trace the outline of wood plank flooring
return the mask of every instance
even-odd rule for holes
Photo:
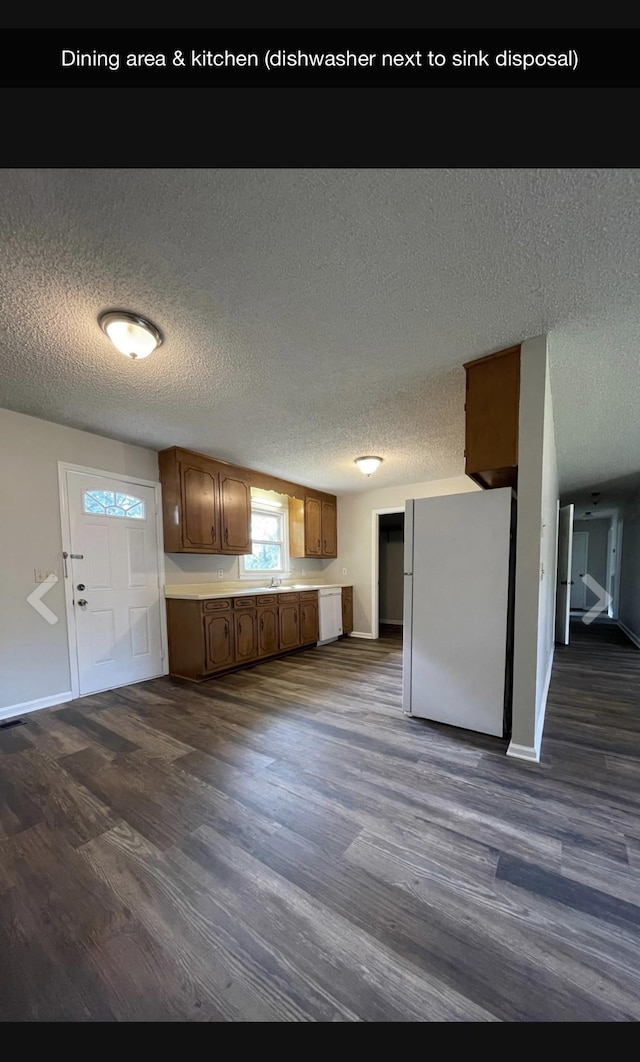
[[[26,725],[0,731],[0,1021],[403,1022],[640,1021],[640,654],[613,624],[574,622],[571,646],[557,649],[540,766],[511,760],[501,740],[407,718],[401,712],[401,635],[391,628],[377,641],[346,639],[196,686],[165,677],[25,716]]]

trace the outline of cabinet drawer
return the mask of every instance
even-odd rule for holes
[[[243,597],[238,597],[233,599],[233,607],[236,609],[256,607],[256,596],[245,596]]]
[[[206,611],[230,610],[231,606],[231,599],[210,599],[203,602],[205,612]]]
[[[292,593],[286,592],[278,595],[278,602],[281,606],[284,605],[293,604],[298,605],[300,600],[300,593]]]
[[[272,605],[277,604],[278,600],[278,594],[268,594],[266,595],[259,595],[257,598],[257,603],[260,607],[260,605]]]
[[[316,591],[305,591],[300,593],[299,597],[301,602],[317,602],[318,592]]]

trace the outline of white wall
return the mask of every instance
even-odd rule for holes
[[[165,554],[165,576],[167,585],[179,585],[203,583],[219,583],[221,588],[238,586],[240,580],[238,556],[209,555]],[[290,563],[291,576],[296,582],[298,576],[304,576],[307,581],[324,583],[326,571],[332,561],[313,559],[292,559]],[[222,579],[218,579],[217,572],[220,568],[224,573]],[[256,582],[265,583],[265,576],[256,578]]]
[[[618,622],[640,648],[640,494],[636,494],[622,506],[621,515],[623,524],[622,537],[622,552],[619,579]]]
[[[538,761],[540,756],[545,709],[553,659],[557,554],[558,502],[558,482],[553,413],[546,336],[540,336],[523,342],[521,349],[521,367],[519,421],[518,518],[516,545],[516,557],[512,739],[508,751],[510,755]]]
[[[602,588],[606,590],[608,539],[608,532],[612,522],[609,518],[593,518],[586,520],[574,520],[574,532],[587,532],[588,538],[587,571],[590,576],[597,581]],[[586,591],[586,608],[590,609],[598,600],[599,596],[587,586]]]
[[[482,489],[466,476],[456,477],[338,495],[338,559],[332,562],[325,572],[326,580],[351,584],[354,589],[354,633],[371,636],[373,631],[372,602],[372,552],[373,512],[380,509],[403,509],[406,499],[452,494]]]
[[[42,699],[68,695],[71,688],[62,569],[58,474],[57,462],[62,461],[150,480],[158,480],[157,453],[151,451],[0,408],[0,577],[1,597],[0,620],[0,709]],[[55,625],[49,625],[27,602],[27,597],[35,588],[34,569],[55,570],[60,581],[47,592],[45,604],[60,618]]]
[[[387,531],[381,530],[379,541],[379,617],[381,622],[401,624],[403,619],[404,569],[404,535],[402,529],[394,529]]]

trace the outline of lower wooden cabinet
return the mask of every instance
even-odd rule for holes
[[[231,666],[234,660],[234,644],[232,628],[232,615],[230,611],[209,614],[204,617],[205,647],[205,670],[214,671]]]
[[[287,595],[279,606],[280,640],[280,650],[286,650],[294,648],[301,644],[300,633],[300,612],[299,595]]]
[[[242,609],[234,612],[235,663],[241,664],[258,657],[258,622],[256,609]]]
[[[318,639],[318,591],[305,591],[301,593],[250,595],[194,601],[171,598],[166,601],[169,648],[169,674],[197,681],[202,681],[224,671],[250,666],[256,662],[316,643]]]
[[[342,618],[343,634],[350,634],[353,630],[353,587],[342,587]]]
[[[280,647],[279,640],[279,622],[278,609],[277,605],[259,607],[257,611],[258,623],[258,656],[265,656],[272,655],[278,652]]]
[[[301,644],[306,644],[318,642],[319,637],[319,610],[317,592],[309,592],[305,591],[300,593],[300,638]]]

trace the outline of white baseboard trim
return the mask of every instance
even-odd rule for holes
[[[366,632],[368,633],[362,632],[352,631],[349,635],[350,637],[359,638],[372,639],[374,635],[370,632]]]
[[[38,699],[13,705],[8,707],[0,708],[0,720],[4,720],[46,708],[69,702],[73,699],[73,695],[71,691],[67,691],[53,696]]]
[[[506,755],[512,757],[517,758],[531,762],[539,762],[540,757],[538,749],[532,746],[527,746],[519,744],[510,741]]]
[[[379,619],[379,623],[383,625],[388,625],[403,626],[403,620]]]
[[[640,649],[640,637],[637,635],[620,620],[618,619],[616,622],[618,626],[633,643]]]
[[[528,746],[517,743],[510,742],[506,754],[511,757],[538,763],[540,762],[541,748],[548,695],[551,680],[555,647],[553,647],[551,652],[536,721],[533,746]]]

